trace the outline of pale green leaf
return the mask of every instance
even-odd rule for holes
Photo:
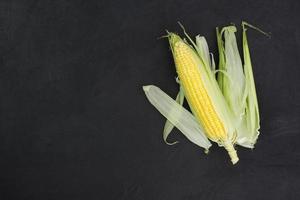
[[[167,141],[167,139],[169,135],[173,129],[174,128],[174,124],[173,124],[168,120],[166,120],[166,122],[164,126],[163,134],[163,138],[166,144],[170,145],[174,145],[175,144],[179,142],[177,141],[171,142],[171,143]],[[181,88],[180,86],[179,91],[176,98],[176,102],[180,105],[182,106],[184,101],[184,94],[182,86]]]
[[[192,142],[199,146],[205,148],[207,151],[211,145],[211,144],[204,133],[203,129],[194,116],[188,111],[160,89],[153,85],[149,85],[142,87],[146,95],[151,104],[177,128]]]
[[[249,26],[250,25],[244,22],[242,23],[243,31],[243,43],[244,65],[244,70],[247,89],[246,107],[244,119],[244,124],[243,131],[240,131],[239,136],[238,134],[237,142],[239,145],[248,147],[253,148],[254,144],[255,144],[259,134],[260,125],[260,121],[259,110],[256,92],[255,84],[254,80],[251,60],[249,48],[247,38],[246,29],[245,25]],[[261,30],[251,25],[250,26],[251,28],[255,28],[257,30]]]

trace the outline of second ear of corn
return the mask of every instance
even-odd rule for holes
[[[219,69],[215,70],[213,57],[211,58],[205,38],[201,36],[196,36],[196,43],[185,33],[193,46],[176,34],[168,32],[168,37],[175,64],[179,82],[181,88],[179,94],[185,97],[193,114],[193,116],[189,115],[182,106],[183,99],[178,102],[179,98],[174,101],[155,86],[144,86],[144,90],[150,102],[168,119],[166,125],[164,132],[164,140],[174,126],[178,127],[191,141],[200,146],[207,149],[210,145],[205,139],[199,140],[199,136],[206,137],[224,147],[227,151],[233,164],[237,163],[239,159],[236,151],[234,147],[235,144],[249,148],[253,148],[259,133],[259,119],[258,106],[252,69],[246,34],[245,24],[255,29],[257,28],[243,22],[243,38],[244,68],[238,51],[234,34],[237,29],[233,26],[224,27],[220,33],[217,28],[217,36],[219,51]],[[194,116],[198,124],[193,121]],[[216,77],[216,72],[218,72],[218,80]],[[192,127],[199,126],[197,130]]]

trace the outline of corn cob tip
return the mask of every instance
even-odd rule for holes
[[[239,160],[239,158],[238,158],[236,150],[234,148],[232,143],[230,142],[224,142],[224,147],[227,151],[231,159],[231,161],[233,165],[237,163]]]
[[[178,41],[182,41],[183,40],[179,37],[181,36],[179,36],[175,33],[169,32],[168,35],[169,41],[171,46],[174,46]]]

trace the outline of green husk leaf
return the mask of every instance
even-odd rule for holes
[[[210,55],[208,45],[206,40],[205,37],[198,35],[196,37],[196,41],[197,51],[199,55],[202,59],[204,63],[205,66],[210,66],[210,70],[212,68],[211,66],[212,64],[210,59]]]
[[[224,41],[222,40],[222,36],[221,31],[220,33],[218,26],[216,29],[217,42],[219,54],[219,58],[218,69],[220,71],[225,71],[225,56]],[[224,88],[224,74],[219,73],[217,77],[218,84],[220,89],[222,92],[223,94]]]
[[[166,144],[171,145],[177,144],[179,142],[177,141],[171,142],[171,143],[167,141],[167,139],[169,135],[173,129],[174,128],[174,124],[173,124],[168,120],[166,120],[166,122],[164,126],[163,134],[163,138]],[[175,100],[178,104],[182,106],[184,101],[184,94],[183,89],[184,88],[180,87],[179,91],[176,97],[176,100]],[[172,115],[171,113],[170,115]]]
[[[217,31],[217,37],[219,48],[220,60],[219,67],[219,71],[223,73],[218,73],[218,82],[228,105],[235,119],[234,122],[237,130],[242,124],[242,117],[245,111],[245,105],[246,101],[245,96],[246,91],[245,90],[245,77],[243,71],[243,67],[240,55],[238,50],[236,38],[235,36],[236,28],[235,26],[228,26],[223,28],[221,32]],[[224,34],[224,42],[222,37]]]
[[[259,135],[260,123],[259,109],[258,104],[256,91],[254,78],[253,73],[251,60],[246,31],[247,31],[246,26],[248,26],[265,34],[268,35],[268,34],[253,26],[245,22],[242,22],[243,36],[243,46],[244,64],[244,68],[245,78],[247,87],[247,93],[248,93],[246,101],[246,106],[244,118],[244,123],[242,129],[239,134],[237,139],[237,143],[242,146],[253,148]]]
[[[236,30],[236,26],[228,26],[223,28],[220,33],[218,28],[216,28],[219,53],[219,71],[223,73],[219,73],[217,78],[219,86],[234,116],[237,133],[236,143],[247,148],[253,148],[259,134],[259,112],[256,92],[253,74],[250,54],[246,32],[246,26],[250,27],[266,35],[269,35],[256,27],[245,22],[242,23],[243,33],[243,50],[244,64],[242,64],[238,49],[235,34]],[[224,41],[222,40],[224,35]]]
[[[208,151],[211,144],[204,133],[202,126],[198,122],[194,116],[188,111],[160,89],[152,84],[147,86],[143,86],[143,89],[148,99],[153,106],[177,128],[192,142]]]

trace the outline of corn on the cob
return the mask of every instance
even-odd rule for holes
[[[199,121],[203,127],[208,138],[219,143],[225,147],[229,154],[234,165],[238,160],[236,152],[230,140],[230,136],[233,133],[229,133],[225,126],[225,122],[218,113],[216,109],[216,103],[210,95],[206,85],[204,79],[207,78],[205,73],[200,71],[203,64],[198,56],[195,51],[176,34],[170,33],[169,38],[177,71],[181,84],[184,89],[186,98],[191,109],[195,116]],[[221,94],[219,97],[222,98]]]
[[[215,141],[220,140],[226,140],[226,135],[224,127],[216,113],[216,112],[212,104],[211,100],[201,79],[201,74],[195,60],[194,52],[182,41],[178,41],[174,47],[174,58],[177,68],[177,72],[180,79],[182,85],[185,89],[185,94],[190,106],[193,107],[194,113],[198,119],[202,122],[203,126],[207,133],[210,139]]]
[[[181,25],[187,38],[193,46],[189,45],[186,40],[182,40],[177,34],[168,32],[168,38],[173,55],[178,76],[177,82],[180,84],[180,90],[175,101],[157,87],[152,85],[144,86],[143,88],[150,103],[154,105],[167,119],[164,129],[163,138],[167,144],[174,144],[178,142],[168,143],[167,138],[174,126],[178,128],[188,139],[197,145],[204,148],[207,152],[211,144],[208,139],[216,142],[227,150],[233,164],[239,161],[233,145],[237,144],[244,147],[253,148],[259,133],[259,114],[250,56],[246,34],[246,26],[253,28],[267,35],[259,29],[243,21],[243,39],[244,69],[242,64],[236,42],[235,33],[236,29],[235,26],[224,27],[221,32],[217,29],[217,37],[219,52],[219,70],[215,69],[214,59],[210,57],[208,46],[204,37],[199,35],[196,36],[196,43],[192,40]],[[193,114],[193,115],[182,106],[185,97]],[[216,80],[215,72],[221,72]]]

